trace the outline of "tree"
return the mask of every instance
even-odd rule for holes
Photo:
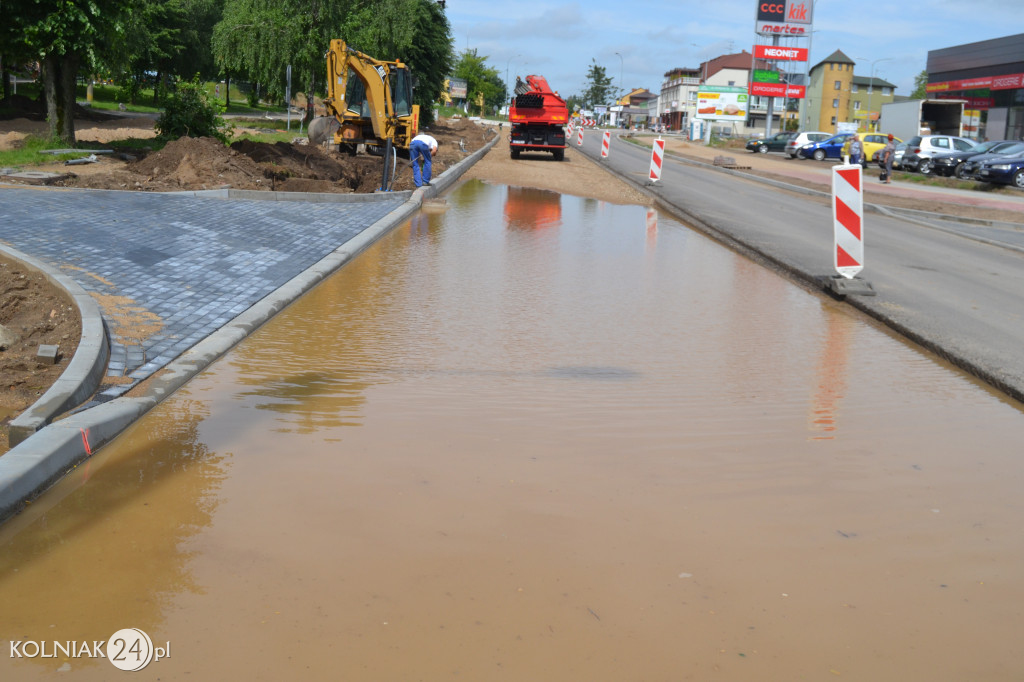
[[[910,99],[926,99],[927,95],[926,86],[928,82],[928,75],[927,70],[924,70],[915,77],[914,84],[914,89],[910,95]]]
[[[596,60],[592,59],[592,63],[589,68],[587,74],[587,79],[588,85],[582,94],[582,100],[586,108],[592,108],[596,105],[609,104],[612,97],[612,82],[611,78],[607,76],[605,68],[596,64]]]
[[[4,30],[0,37],[15,36],[13,47],[4,47],[4,54],[14,52],[27,59],[39,60],[42,66],[43,80],[50,134],[69,146],[75,144],[74,112],[76,97],[76,80],[80,66],[92,66],[105,46],[111,43],[118,30],[118,21],[128,4],[128,0],[51,0],[45,3],[34,0],[4,0]]]
[[[467,81],[467,98],[472,101],[476,100],[478,95],[482,94],[484,99],[485,107],[489,108],[503,105],[506,87],[497,69],[486,65],[487,57],[478,55],[476,48],[464,50],[455,66],[454,76]]]

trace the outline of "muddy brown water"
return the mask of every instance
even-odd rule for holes
[[[543,680],[1020,680],[1024,611],[1024,551],[1020,407],[827,299],[809,293],[667,218],[650,221],[645,209],[473,181],[447,196],[448,209],[416,215],[155,409],[0,531],[0,678],[104,680],[120,674],[108,662],[84,657],[10,658],[8,642],[101,641],[123,628],[139,628],[172,654],[134,674],[140,679]]]

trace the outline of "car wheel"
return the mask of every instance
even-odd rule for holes
[[[794,159],[797,158],[797,155],[793,153],[788,154],[788,155],[790,159]]]
[[[968,170],[966,162],[960,162],[956,167],[953,174],[960,180],[968,180],[972,179],[972,176]]]
[[[1024,169],[1016,171],[1013,177],[1013,183],[1016,188],[1024,189]]]
[[[929,175],[933,173],[933,167],[932,163],[930,159],[922,159],[919,164],[918,171],[924,175]]]
[[[819,149],[814,151],[813,158],[817,161],[822,161],[826,158],[826,154],[824,150]]]
[[[757,150],[760,153],[765,154],[769,151],[766,145],[760,145]]]

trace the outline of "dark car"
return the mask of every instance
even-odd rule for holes
[[[766,153],[769,151],[784,151],[787,142],[798,134],[795,132],[780,132],[767,139],[761,139],[755,138],[747,141],[745,148],[753,152]]]
[[[933,172],[937,175],[949,177],[955,176],[961,179],[967,180],[971,179],[968,169],[968,161],[981,154],[996,153],[1002,149],[1017,144],[1011,140],[995,140],[981,143],[972,150],[949,152],[933,155],[932,160]]]
[[[829,158],[840,159],[843,146],[847,139],[851,137],[854,133],[841,133],[820,141],[807,144],[802,147],[798,150],[799,155],[805,158],[812,158],[819,161]]]
[[[1019,154],[1015,156],[988,160],[982,163],[975,177],[980,181],[992,183],[1013,185],[1018,188],[1024,189],[1024,155]]]
[[[973,157],[965,163],[965,167],[962,172],[969,179],[971,178],[978,179],[978,173],[984,163],[991,161],[997,161],[1004,158],[1015,158],[1020,156],[1024,156],[1024,142],[1018,141],[1014,141],[1009,145],[1002,147],[997,151],[993,151]]]

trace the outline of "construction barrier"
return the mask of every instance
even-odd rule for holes
[[[665,141],[660,138],[653,141],[652,148],[652,154],[649,177],[652,182],[656,182],[660,180],[664,153]]]
[[[604,131],[602,137],[602,145],[601,154],[602,158],[606,158],[609,156],[610,140],[611,135],[610,131]]]
[[[583,145],[583,129],[581,126],[578,131],[577,143],[578,147]]]
[[[836,271],[842,276],[848,279],[854,278],[864,267],[862,166],[854,165],[833,166],[832,185],[832,201],[834,225],[834,263]]]

